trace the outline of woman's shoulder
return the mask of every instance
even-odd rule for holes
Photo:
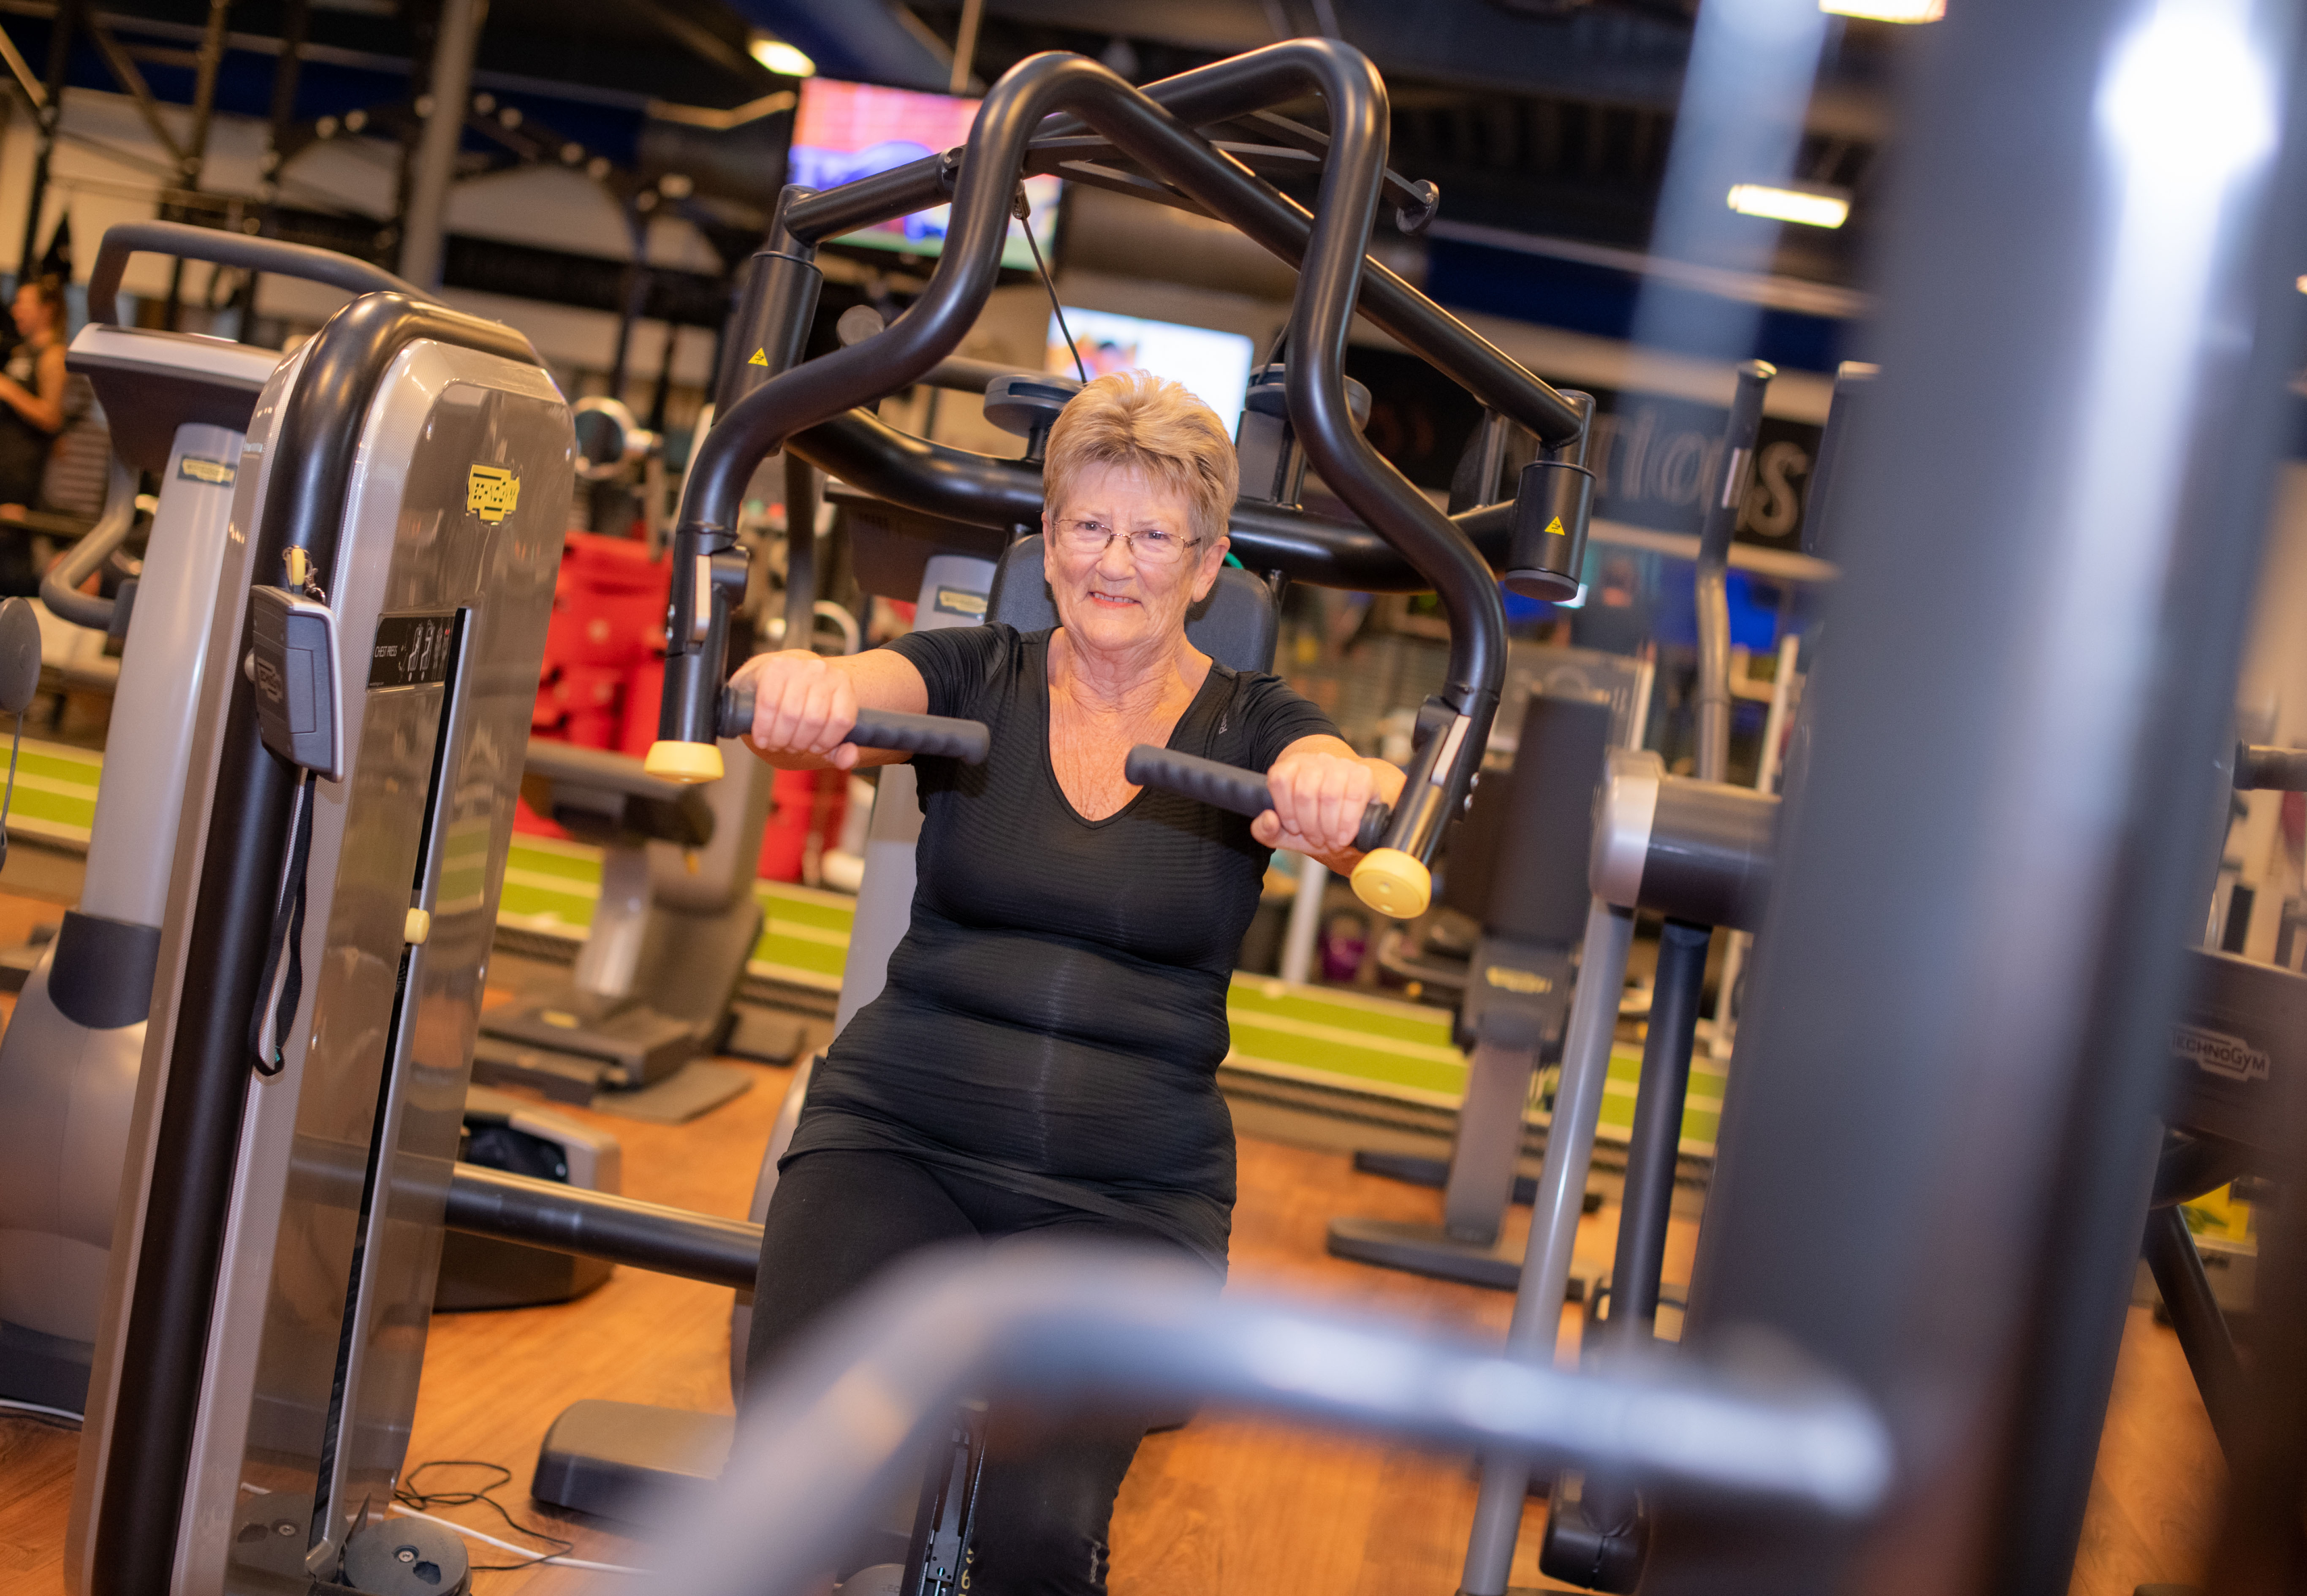
[[[1271,672],[1236,670],[1213,660],[1212,677],[1224,674],[1216,695],[1222,706],[1215,735],[1229,746],[1230,761],[1259,769],[1266,768],[1285,747],[1305,736],[1337,734],[1327,713]]]

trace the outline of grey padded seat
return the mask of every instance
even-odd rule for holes
[[[1268,584],[1243,569],[1223,566],[1209,596],[1188,611],[1186,631],[1189,640],[1209,656],[1239,672],[1270,672],[1278,637],[1279,606]],[[1058,625],[1058,616],[1043,573],[1042,536],[1036,534],[1012,543],[999,561],[987,609],[988,622],[1003,622],[1027,633]]]

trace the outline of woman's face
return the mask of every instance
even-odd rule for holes
[[[1076,644],[1099,650],[1127,651],[1181,639],[1188,607],[1211,591],[1229,545],[1224,537],[1196,545],[1188,504],[1182,498],[1131,468],[1093,465],[1077,475],[1065,501],[1044,508],[1045,571],[1060,620]]]
[[[33,287],[27,285],[17,292],[12,305],[12,317],[20,334],[27,338],[33,337],[46,328],[51,320],[48,307]]]

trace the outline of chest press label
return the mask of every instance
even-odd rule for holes
[[[933,609],[940,613],[965,615],[982,620],[988,605],[987,596],[968,589],[941,586],[936,590]]]
[[[237,468],[228,462],[186,455],[181,458],[178,473],[179,478],[212,485],[231,485],[235,481]]]
[[[2194,1025],[2180,1025],[2173,1030],[2174,1052],[2207,1074],[2242,1083],[2268,1078],[2271,1062],[2270,1056],[2239,1037]]]
[[[446,681],[457,618],[454,612],[390,614],[380,618],[366,683],[371,690],[410,687]]]
[[[467,512],[476,515],[484,523],[493,525],[502,522],[515,511],[521,481],[506,468],[473,464],[468,469]]]

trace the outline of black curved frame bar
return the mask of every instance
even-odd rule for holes
[[[994,283],[1016,180],[1037,126],[1051,112],[1072,112],[1167,182],[1300,267],[1290,329],[1289,406],[1301,445],[1329,486],[1426,576],[1451,619],[1451,657],[1443,695],[1450,722],[1419,748],[1386,845],[1428,861],[1479,757],[1497,700],[1505,658],[1503,608],[1488,565],[1451,524],[1373,448],[1353,423],[1344,389],[1343,357],[1376,207],[1386,142],[1385,89],[1367,57],[1334,40],[1289,40],[1204,71],[1199,84],[1233,116],[1311,90],[1329,107],[1331,144],[1315,216],[1299,239],[1274,193],[1111,71],[1076,55],[1031,56],[1002,77],[982,104],[956,178],[947,245],[921,298],[877,338],[774,374],[722,416],[697,453],[675,534],[676,578],[660,734],[666,742],[712,742],[731,587],[742,592],[742,562],[727,580],[739,499],[758,462],[796,433],[926,375],[965,337]],[[865,190],[878,206],[905,188],[888,174],[781,206],[773,252],[801,258],[819,227],[840,231],[851,219],[827,219]],[[1512,414],[1545,397],[1534,431],[1549,439],[1575,431],[1576,412],[1518,367]],[[1512,364],[1460,328],[1497,362]]]
[[[860,408],[794,435],[788,449],[834,477],[902,507],[970,525],[1003,528],[1036,521],[1043,502],[1041,470],[1034,461],[983,455],[902,432]],[[1244,500],[1230,511],[1232,552],[1249,569],[1316,585],[1370,593],[1428,591],[1431,581],[1389,544],[1361,525],[1335,520],[1298,508]],[[1503,566],[1511,547],[1512,502],[1463,512],[1449,519],[1493,570]]]
[[[1461,384],[1488,406],[1522,424],[1551,447],[1574,440],[1583,424],[1576,408],[1539,379],[1379,262],[1364,260],[1359,313]],[[955,190],[956,168],[950,151],[810,196],[791,207],[781,219],[794,237],[813,245],[835,236],[948,202]],[[1254,51],[1148,84],[1137,91],[1189,126],[1199,127],[1247,116],[1274,103],[1269,56],[1316,41],[1297,40]],[[1222,205],[1198,191],[1189,196],[1293,267],[1302,266],[1315,220],[1307,210],[1229,158],[1221,157],[1242,180]],[[1081,152],[1064,142],[1089,131],[1089,124],[1075,116],[1046,121],[1027,150],[1025,171],[1054,173]]]
[[[438,304],[433,295],[369,262],[327,249],[182,223],[148,221],[115,224],[104,232],[86,289],[90,321],[117,324],[117,291],[130,256],[138,252],[155,253],[323,283],[356,294],[394,292],[425,303]]]
[[[295,775],[261,742],[253,690],[235,674],[193,914],[203,933],[190,941],[157,1128],[150,1190],[169,1195],[145,1211],[109,1423],[112,1439],[90,1559],[91,1596],[134,1596],[170,1589],[180,1516],[252,1061],[246,1020],[257,999],[287,836]],[[509,328],[399,294],[373,294],[345,306],[316,334],[273,437],[278,478],[269,486],[251,560],[259,580],[278,576],[288,546],[305,548],[325,582],[333,567],[351,476],[372,399],[395,358],[413,342],[431,339],[540,365],[529,342]]]

